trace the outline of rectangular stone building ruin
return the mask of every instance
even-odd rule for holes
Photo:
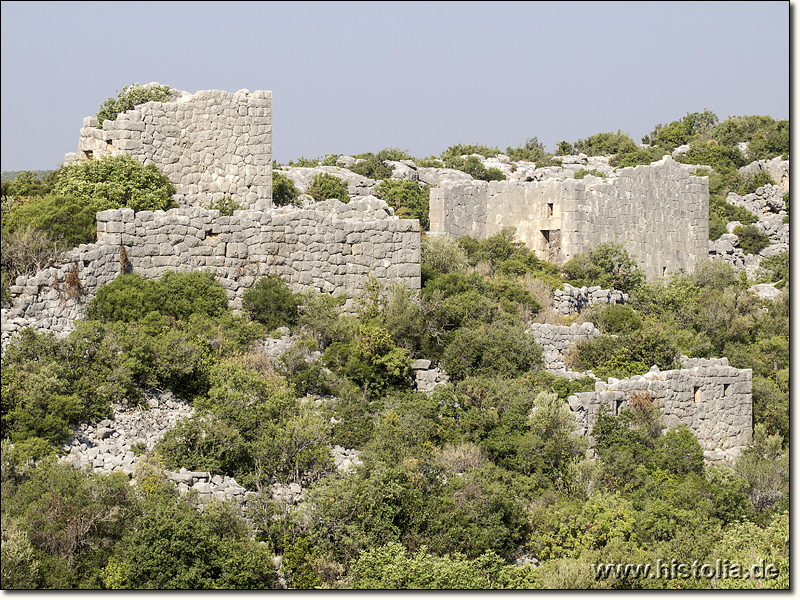
[[[507,227],[516,227],[516,239],[535,251],[539,258],[560,264],[605,242],[618,242],[636,258],[640,267],[650,279],[683,269],[689,270],[708,257],[708,217],[709,203],[708,178],[690,175],[698,168],[693,165],[683,165],[667,156],[652,165],[620,168],[610,178],[600,178],[589,175],[582,179],[567,178],[528,182],[507,181],[447,183],[430,191],[430,229],[432,233],[448,234],[456,238],[468,235],[480,239],[492,236]]]
[[[193,94],[172,89],[175,98],[167,102],[147,102],[121,114],[114,121],[105,120],[99,129],[96,117],[85,117],[81,131],[77,152],[65,155],[65,163],[111,155],[128,154],[143,164],[155,164],[177,189],[173,199],[181,206],[207,206],[212,202],[227,197],[251,209],[262,210],[271,207],[272,180],[272,92],[240,90],[234,93],[216,90],[199,91]]]
[[[621,381],[597,382],[594,392],[582,392],[569,397],[568,402],[578,424],[578,432],[590,435],[600,410],[605,409],[613,416],[628,407],[632,393],[647,394],[661,413],[662,424],[665,430],[683,424],[696,436],[707,457],[713,459],[721,458],[721,453],[746,446],[750,441],[753,425],[752,402],[752,370],[730,367],[727,358],[717,359],[684,359],[684,369],[660,371],[655,367],[645,375],[632,377]]]

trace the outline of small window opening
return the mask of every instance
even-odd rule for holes
[[[107,152],[111,153],[113,150],[113,141],[111,140],[107,140],[106,143],[107,144],[106,147]]]
[[[693,386],[693,394],[694,400],[695,402],[699,402],[702,400],[702,396],[700,388],[700,386]]]
[[[91,160],[93,157],[93,152],[90,150],[86,150],[88,151],[84,151],[84,158],[87,160]]]
[[[663,267],[662,268],[662,276],[666,276],[667,272],[667,267],[665,266]]]
[[[554,213],[554,204],[552,203],[548,203],[547,206],[547,210],[548,212],[547,216],[549,217],[553,217]]]

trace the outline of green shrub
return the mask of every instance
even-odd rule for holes
[[[746,174],[742,183],[736,191],[737,195],[744,196],[751,193],[755,193],[758,188],[768,184],[777,185],[768,172],[764,171],[760,171],[755,173]]]
[[[170,199],[176,190],[166,176],[153,164],[144,166],[128,155],[120,155],[88,160],[62,167],[58,170],[54,193],[92,202],[97,211],[122,207],[127,207],[136,211],[145,210],[164,210],[178,206]]]
[[[735,228],[733,233],[739,237],[739,244],[745,254],[756,254],[769,245],[769,236],[761,231],[754,225],[740,225]]]
[[[279,171],[273,171],[272,192],[272,201],[275,206],[298,205],[298,198],[300,194],[293,181]]]
[[[493,326],[484,324],[474,328],[461,328],[454,333],[444,352],[442,360],[444,369],[453,380],[462,380],[469,376],[482,376],[511,378],[543,366],[542,349],[537,345],[532,336],[524,332],[523,328],[504,325]]]
[[[633,150],[622,152],[612,157],[609,161],[610,166],[620,168],[641,165],[649,165],[653,162],[660,160],[668,152],[665,148],[651,147],[646,147]]]
[[[498,169],[491,168],[487,169],[478,157],[474,156],[469,156],[465,159],[458,157],[453,157],[445,159],[445,167],[460,170],[468,174],[477,180],[490,181],[500,181],[505,180],[505,175]]]
[[[2,218],[2,232],[4,237],[17,233],[22,234],[29,226],[46,233],[50,239],[57,241],[69,248],[76,247],[83,243],[88,244],[96,241],[96,210],[90,199],[49,195],[33,198],[19,205]]]
[[[245,292],[242,301],[242,309],[249,314],[250,318],[263,324],[270,331],[282,326],[292,325],[297,321],[300,302],[299,297],[293,293],[280,275],[273,273],[261,279]]]
[[[624,292],[630,292],[644,282],[644,274],[639,268],[633,257],[619,243],[607,242],[597,246],[587,254],[576,255],[563,265],[561,271],[569,283],[577,287],[599,285],[604,288],[618,289]]]
[[[386,329],[382,327],[361,325],[355,339],[347,343],[335,342],[328,347],[323,355],[323,361],[334,373],[348,378],[373,395],[379,395],[391,387],[410,387],[411,363],[410,354],[407,349],[397,347]]]
[[[581,169],[574,174],[574,179],[583,179],[587,175],[591,175],[597,177],[605,178],[607,176],[602,172],[595,169]]]
[[[345,203],[349,202],[349,195],[347,183],[341,179],[327,173],[320,173],[313,178],[307,192],[307,194],[312,196],[317,202],[333,198]]]
[[[236,210],[246,210],[247,207],[239,203],[230,197],[224,197],[213,202],[207,207],[211,210],[218,210],[221,217],[222,216],[232,216]]]
[[[584,140],[579,140],[573,145],[572,149],[575,154],[581,153],[592,156],[614,155],[627,153],[636,151],[638,147],[628,134],[619,131],[616,133],[608,132],[595,134]]]
[[[390,178],[392,174],[392,169],[383,164],[383,160],[373,153],[358,154],[355,158],[360,159],[359,161],[349,167],[349,170],[368,178],[378,180],[385,180]]]
[[[427,231],[429,227],[429,216],[430,186],[421,186],[416,182],[406,179],[400,180],[386,179],[376,186],[374,194],[385,201],[395,210],[395,214],[401,218],[418,219],[423,230]]]
[[[121,274],[112,282],[101,287],[86,309],[89,318],[109,322],[119,321],[126,322],[139,321],[152,312],[180,320],[187,320],[191,315],[196,314],[218,317],[228,310],[227,294],[221,284],[215,281],[214,275],[209,272],[178,273],[170,271],[164,274],[160,280],[145,280],[137,273]]]
[[[507,147],[506,154],[514,161],[523,161],[534,162],[537,168],[549,166],[560,166],[561,161],[554,158],[553,154],[546,152],[542,143],[537,140],[539,139],[535,136],[532,138],[527,139],[524,146],[516,148]],[[559,153],[564,155],[564,152]]]
[[[108,98],[101,106],[97,114],[98,123],[97,127],[102,129],[104,120],[116,120],[119,114],[132,109],[136,106],[152,101],[161,102],[166,102],[172,99],[169,85],[158,86],[148,89],[137,84],[123,86],[123,90],[118,92],[118,98]]]
[[[591,320],[604,332],[611,335],[628,333],[642,328],[642,323],[641,318],[631,307],[624,305],[606,305],[599,310],[595,310]]]
[[[764,258],[760,264],[760,271],[764,274],[759,277],[759,282],[775,283],[779,289],[784,289],[789,280],[790,271],[789,252],[783,252],[783,253]]]

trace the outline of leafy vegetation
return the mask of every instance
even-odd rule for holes
[[[171,100],[172,96],[168,85],[147,88],[136,83],[136,84],[124,86],[122,90],[118,92],[117,98],[110,97],[106,101],[102,103],[97,115],[97,127],[102,128],[104,120],[116,120],[119,114],[132,109],[138,105],[151,101],[160,102],[165,102]]]
[[[244,294],[241,314],[233,314],[224,287],[209,273],[167,273],[156,281],[127,272],[99,290],[73,331],[63,338],[25,330],[3,351],[0,420],[2,443],[2,582],[5,589],[260,589],[287,586],[371,589],[446,588],[468,589],[789,587],[789,254],[763,259],[758,277],[785,289],[775,300],[760,300],[730,265],[709,261],[657,281],[646,282],[634,258],[619,244],[601,244],[560,267],[539,259],[507,229],[485,239],[422,237],[422,290],[371,283],[356,302],[317,293],[295,294],[277,274],[260,279]],[[542,350],[525,331],[564,282],[625,290],[628,304],[596,307],[581,315],[601,328],[602,336],[579,344],[567,358],[571,366],[606,379],[677,367],[679,356],[726,356],[732,366],[752,370],[754,425],[752,441],[732,465],[706,465],[699,440],[685,427],[666,428],[649,394],[628,394],[619,413],[597,415],[592,457],[565,401],[571,394],[595,389],[595,378],[565,379],[542,370]],[[102,186],[91,179],[95,164],[58,186],[66,171],[42,181],[26,176],[3,200],[3,274],[46,263],[49,251],[89,238],[94,211],[134,203],[146,180],[125,165]],[[758,153],[782,147],[783,126],[758,117],[716,123],[713,114],[696,113],[652,132],[653,148],[631,150],[624,134],[599,134],[581,142],[583,152],[657,153],[676,144],[691,144],[688,160],[709,160],[712,222],[741,221],[740,237],[754,252],[762,241],[743,214],[723,201],[727,190],[747,193],[768,182],[763,175],[741,176],[735,167],[743,160],[730,132],[745,135]],[[140,445],[135,485],[123,474],[102,475],[65,466],[54,459],[76,424],[107,419],[115,402],[140,405],[152,390],[169,390],[194,405],[194,416],[175,427],[149,452]],[[777,580],[597,578],[592,563],[642,563],[665,559],[714,564],[719,557],[749,565],[763,558],[778,569]],[[201,504],[194,492],[180,495],[163,470],[183,468],[233,477],[250,491],[246,512],[224,501]],[[426,220],[429,191],[412,182],[385,180],[375,190],[401,215]],[[429,359],[449,373],[450,381],[428,394],[413,390],[410,367],[415,359]],[[262,340],[278,327],[288,327],[296,343],[277,359],[263,353]],[[275,483],[302,484],[305,510],[291,510],[268,492]],[[358,449],[363,464],[345,475],[333,467],[331,445]],[[454,145],[442,158],[498,154],[499,149]],[[333,177],[319,182],[320,200],[346,192],[346,184]],[[275,176],[276,203],[296,203],[296,189]],[[543,150],[534,137],[519,154],[537,162]],[[386,151],[380,162],[404,155]]]
[[[349,196],[347,183],[341,179],[328,173],[318,173],[312,180],[306,193],[313,197],[315,201],[322,201],[334,198],[344,203],[349,202]]]

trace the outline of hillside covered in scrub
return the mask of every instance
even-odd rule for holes
[[[789,123],[762,116],[719,118],[707,110],[655,128],[639,145],[625,133],[601,133],[547,150],[533,137],[518,149],[456,144],[435,157],[412,157],[397,148],[273,165],[272,203],[290,210],[373,194],[402,219],[418,219],[421,227],[420,290],[374,282],[357,299],[296,289],[274,273],[252,283],[235,311],[223,286],[210,272],[170,272],[147,280],[120,256],[119,277],[82,300],[79,282],[63,286],[64,301],[86,302],[85,314],[66,336],[24,329],[4,347],[2,361],[2,587],[52,589],[481,588],[584,589],[789,588],[789,332],[788,169]],[[657,161],[667,154],[708,177],[710,255],[691,271],[648,280],[623,244],[605,243],[560,265],[543,260],[506,230],[484,239],[428,235],[430,189],[444,181],[608,177],[617,169]],[[44,174],[26,172],[2,181],[2,303],[6,310],[22,292],[20,282],[59,262],[65,251],[97,241],[96,213],[115,208],[154,211],[174,209],[174,187],[159,169],[119,155],[69,164]],[[752,370],[753,431],[749,445],[722,461],[707,461],[697,437],[684,426],[665,428],[653,395],[633,393],[619,414],[600,413],[590,438],[579,433],[568,397],[649,372],[680,369],[693,359],[724,358],[734,368]],[[776,577],[746,578],[697,573],[657,578],[597,576],[597,564],[715,564],[718,559],[743,565],[773,564]],[[571,346],[559,371],[532,332],[545,324],[598,332]],[[615,301],[563,308],[572,288],[586,288]],[[230,196],[206,203],[221,220],[246,207]]]

